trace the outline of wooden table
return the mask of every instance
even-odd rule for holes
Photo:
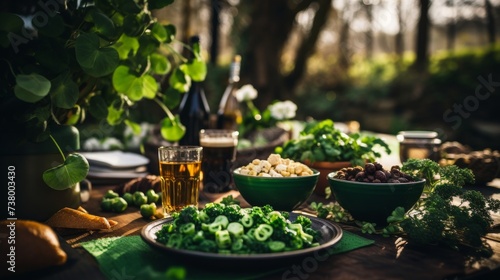
[[[306,279],[500,279],[500,215],[496,214],[494,217],[496,225],[495,232],[488,234],[486,239],[493,249],[494,255],[488,259],[474,262],[469,262],[465,256],[460,253],[444,247],[434,246],[421,247],[406,243],[403,239],[378,235],[363,234],[356,226],[341,225],[343,229],[374,240],[376,244],[345,253],[331,256],[326,260],[318,262],[317,270],[310,273],[297,271],[283,277],[282,273],[270,276],[269,279]],[[75,236],[64,236],[67,243],[77,250],[82,258],[93,259],[83,248],[79,247],[78,243],[104,237],[139,235],[141,230],[149,221],[142,218],[136,208],[131,207],[121,214],[101,212],[99,202],[106,191],[115,186],[101,186],[94,187],[89,201],[82,206],[91,213],[101,215],[115,220],[119,222],[112,232],[98,232],[86,233]],[[242,202],[243,207],[246,203],[235,190],[223,195],[200,195],[201,205],[209,201],[219,201],[223,196],[231,194]],[[482,191],[487,195],[500,199],[500,179],[496,179],[489,187],[482,187]],[[325,201],[323,197],[313,194],[308,201]],[[308,211],[307,207],[308,203],[304,203],[302,210]]]
[[[286,275],[281,273],[267,277],[270,279],[406,279],[500,279],[500,214],[496,213],[493,217],[496,225],[491,233],[486,236],[486,240],[495,253],[490,258],[479,261],[469,261],[465,255],[447,248],[438,246],[430,246],[424,247],[408,244],[403,239],[378,235],[363,234],[358,227],[341,224],[343,229],[375,241],[374,245],[369,246],[345,253],[330,256],[327,260],[318,262],[318,268],[310,273],[299,271]],[[88,232],[76,235],[63,236],[63,240],[67,242],[62,245],[74,247],[72,254],[83,264],[76,265],[78,269],[67,268],[52,275],[60,276],[60,279],[89,279],[88,271],[97,271],[97,264],[91,255],[78,245],[79,243],[104,237],[139,235],[141,230],[149,221],[142,218],[136,207],[129,207],[123,214],[109,213],[100,211],[100,202],[104,193],[116,186],[94,186],[89,201],[81,205],[92,214],[99,215],[118,221],[117,225],[112,232]],[[378,161],[385,166],[400,165],[397,141],[393,135],[378,135],[390,143],[393,154],[384,156]],[[242,202],[242,206],[248,205],[236,190],[222,195],[200,195],[200,206],[210,201],[219,201],[224,196],[231,194]],[[485,195],[500,199],[500,179],[496,179],[486,187],[477,188]],[[310,202],[327,202],[322,195],[313,194],[300,210],[305,211],[310,211],[307,207]],[[102,275],[93,273],[92,280],[102,279]]]

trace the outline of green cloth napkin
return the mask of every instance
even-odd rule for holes
[[[185,267],[186,279],[257,279],[286,271],[295,263],[291,263],[287,266],[267,269],[253,269],[233,271],[220,268],[213,270],[197,266],[195,262],[191,263],[183,263],[173,255],[169,255],[159,250],[153,249],[138,236],[129,236],[98,239],[82,243],[80,245],[96,258],[101,270],[106,277],[110,279],[165,279],[166,272],[169,268],[176,267]],[[332,248],[326,251],[331,255],[346,252],[370,245],[375,242],[346,231],[343,231],[343,235],[339,243],[335,244]]]

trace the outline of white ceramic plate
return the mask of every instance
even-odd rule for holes
[[[81,154],[88,160],[90,165],[104,166],[106,167],[118,169],[133,168],[145,165],[149,163],[149,159],[139,154],[127,152],[119,151],[104,151],[102,152],[82,152]]]

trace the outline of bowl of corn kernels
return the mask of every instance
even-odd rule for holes
[[[243,198],[252,206],[258,206],[271,205],[275,210],[286,211],[290,211],[296,208],[306,201],[315,189],[319,175],[318,171],[310,168],[305,164],[281,157],[279,154],[272,154],[266,159],[254,159],[249,163],[234,170],[233,177],[235,185]]]

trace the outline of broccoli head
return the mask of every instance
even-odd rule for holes
[[[242,218],[243,214],[240,206],[235,204],[230,204],[232,205],[228,205],[223,208],[223,215],[224,215],[228,218],[229,222],[236,222],[240,220]]]
[[[226,206],[224,204],[216,203],[211,202],[206,204],[204,209],[200,210],[202,211],[209,217],[209,221],[212,222],[214,221],[217,216],[224,215],[224,210]]]
[[[197,207],[191,205],[185,207],[180,211],[178,216],[175,220],[176,225],[179,226],[183,224],[192,223],[196,225],[200,224],[199,216],[199,212],[197,208]]]
[[[312,226],[312,222],[311,221],[308,217],[301,215],[299,215],[293,223],[301,224],[303,229],[304,229],[308,228]]]

